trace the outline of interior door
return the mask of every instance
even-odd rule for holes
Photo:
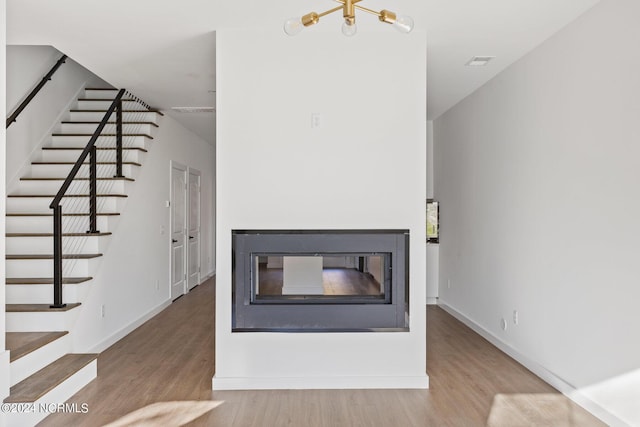
[[[186,242],[187,220],[186,212],[187,202],[187,172],[186,167],[175,162],[172,162],[171,169],[171,189],[170,196],[171,228],[170,232],[171,240],[171,298],[174,300],[183,295],[186,291]]]
[[[201,266],[200,213],[200,192],[201,176],[199,171],[189,167],[188,174],[188,249],[187,260],[188,258],[187,286],[189,290],[199,284],[201,279]]]

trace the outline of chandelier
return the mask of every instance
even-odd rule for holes
[[[404,15],[398,15],[388,10],[382,10],[379,12],[357,5],[363,0],[333,0],[341,4],[341,5],[321,13],[311,12],[301,17],[288,19],[284,25],[284,30],[287,35],[292,36],[296,35],[301,32],[304,27],[308,27],[319,22],[320,18],[335,12],[342,10],[344,19],[342,27],[342,31],[345,36],[351,36],[355,35],[357,31],[355,11],[358,10],[378,16],[379,21],[393,25],[397,30],[403,33],[408,33],[413,29],[414,23],[411,17]]]

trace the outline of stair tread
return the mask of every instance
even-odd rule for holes
[[[7,254],[6,257],[7,260],[44,260],[53,259],[53,254]],[[98,253],[96,254],[63,254],[63,259],[91,259],[103,256],[99,253]]]
[[[59,147],[42,147],[42,150],[84,150],[85,147],[72,147],[74,146]],[[122,147],[123,150],[134,150],[144,152],[149,152],[145,148],[139,147]],[[115,151],[117,147],[96,147],[96,150],[101,151]],[[78,135],[81,136],[83,135]]]
[[[55,361],[14,386],[10,388],[10,395],[3,401],[6,403],[29,402],[35,402],[40,398],[77,372],[92,362],[97,359],[98,354],[68,354]]]
[[[38,198],[42,197],[49,198],[53,198],[57,196],[54,194],[11,194],[6,197],[13,198]],[[125,198],[129,196],[125,194],[97,194],[96,197],[114,197]],[[66,194],[62,197],[67,197],[80,198],[91,197],[87,194]]]
[[[7,213],[6,216],[9,217],[28,217],[32,216],[39,217],[51,217],[54,215],[51,213]],[[71,216],[75,217],[80,216],[89,216],[89,213],[63,213],[63,217],[66,216]],[[104,212],[102,213],[97,213],[98,216],[117,216],[121,214],[117,212]]]
[[[130,124],[135,124],[150,125],[155,127],[159,127],[159,125],[153,122],[145,121],[124,121],[123,119],[123,125]],[[97,125],[101,123],[100,121],[63,121],[60,123],[65,124],[93,124]],[[118,124],[115,122],[110,121],[106,123],[112,125]]]
[[[65,312],[77,307],[81,305],[80,303],[68,303],[65,307],[59,308],[53,308],[48,304],[6,304],[6,313],[13,312]]]
[[[53,278],[6,278],[6,285],[44,285],[53,284]],[[63,277],[62,281],[64,285],[65,284],[78,284],[86,282],[93,279],[90,277]]]
[[[94,133],[55,133],[51,136],[58,137],[71,137],[75,136],[86,137],[92,137]],[[123,133],[122,136],[139,137],[145,137],[150,139],[154,139],[153,137],[147,134],[141,133],[136,133],[132,134],[128,133]],[[114,133],[101,133],[100,136],[116,137],[116,134]],[[85,149],[83,147],[78,149]],[[95,147],[99,149],[101,147]],[[42,148],[47,148],[46,146]]]
[[[66,177],[23,177],[19,179],[22,181],[62,181],[66,180]],[[132,178],[126,177],[98,177],[97,180],[102,181],[121,181],[119,180],[132,182],[136,181]],[[89,181],[89,178],[74,178],[74,181]]]
[[[160,116],[164,116],[164,115],[161,111],[157,110],[123,110],[123,113],[156,113],[160,115]],[[102,113],[106,113],[108,111],[106,110],[95,110],[77,109],[74,109],[70,110],[71,113],[78,112]]]
[[[68,334],[68,331],[59,331],[57,332],[8,332],[5,334],[6,338],[6,349],[10,351],[10,363],[50,343],[63,336]]]
[[[30,163],[33,165],[75,165],[75,162],[48,162],[38,161],[34,161]],[[129,162],[123,161],[121,164],[126,165],[143,166],[139,163],[135,162]],[[116,165],[116,162],[101,162],[99,161],[95,163],[98,165]],[[89,161],[82,164],[85,165],[89,165]]]
[[[8,237],[52,237],[54,233],[6,233],[5,236]],[[111,232],[101,232],[97,233],[63,233],[63,237],[83,237],[100,236],[104,236],[111,235]]]
[[[81,101],[112,101],[112,100],[100,98],[79,98],[76,100]],[[133,98],[122,98],[121,100],[124,102],[136,102],[137,100]]]

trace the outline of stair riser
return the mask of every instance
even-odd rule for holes
[[[53,254],[53,237],[7,237],[5,241],[6,247],[6,252],[10,254]],[[87,254],[94,253],[105,253],[108,245],[110,236],[89,236],[87,237],[63,237],[63,244],[78,248],[80,248],[74,252]]]
[[[68,134],[93,134],[99,123],[61,123],[61,133]],[[129,123],[123,123],[123,134],[142,134],[151,135],[155,127],[149,124],[135,123],[127,124]],[[103,133],[116,134],[116,124],[112,124],[108,123],[104,128]]]
[[[47,162],[75,162],[81,154],[81,150],[72,150],[42,150],[40,154],[40,161]],[[145,153],[138,150],[131,150],[123,149],[123,162],[131,162],[142,163],[142,159]],[[116,150],[97,150],[97,162],[116,162]],[[99,175],[102,168],[111,168],[107,165],[97,165]]]
[[[30,177],[37,178],[66,178],[69,174],[73,166],[74,165],[68,165],[34,164],[31,168],[31,173]],[[115,175],[116,169],[115,165],[97,165],[98,177],[112,177]],[[122,166],[123,170],[123,173],[126,177],[135,178],[138,172],[139,166],[125,164]],[[89,165],[82,165],[78,172],[77,177],[85,178],[89,176]]]
[[[111,105],[113,101],[111,100],[98,101],[90,100],[81,100],[83,99],[77,101],[77,109],[84,110],[99,110],[106,111]],[[123,101],[122,103],[124,110],[142,110],[147,109],[139,103],[135,101]]]
[[[82,306],[79,307],[68,311],[60,312],[6,312],[6,332],[28,332],[51,331],[71,331]]]
[[[11,233],[51,233],[53,229],[53,217],[12,217],[10,216],[6,218],[6,232]],[[71,232],[86,232],[89,228],[89,217],[67,217],[63,216],[63,230]],[[111,231],[108,229],[113,218],[107,216],[97,216],[97,229],[103,232]]]
[[[118,89],[110,90],[99,90],[85,89],[85,93],[84,98],[93,99],[105,99],[112,100],[116,97],[118,93]]]
[[[44,405],[52,403],[60,403],[65,402],[90,382],[97,377],[97,360],[95,360],[77,372],[58,386],[46,394],[35,403],[35,408],[38,408],[40,403]],[[49,415],[49,412],[31,412],[18,414],[13,412],[6,415],[5,421],[7,426],[13,426],[17,427],[26,426],[34,426]],[[77,411],[81,411],[80,403],[78,403]]]
[[[105,111],[95,111],[97,112],[89,111],[71,111],[69,121],[101,121],[106,113],[106,108]],[[152,112],[139,112],[127,112],[123,113],[123,121],[140,121],[158,123],[158,113]],[[109,121],[116,121],[116,114],[114,113],[109,117]]]
[[[49,208],[52,198],[37,197],[39,198],[20,197],[16,198],[7,198],[7,212],[14,213],[20,213],[24,212],[35,213],[50,213],[53,211]],[[121,212],[125,202],[126,198],[110,197],[99,197],[97,202],[98,204],[98,212]],[[77,213],[78,212],[89,212],[89,197],[77,198],[63,198],[61,203],[64,211]]]
[[[57,194],[63,182],[62,180],[44,180],[40,181],[26,180],[21,180],[16,194]],[[127,194],[128,185],[132,182],[120,180],[97,180],[97,190],[98,194]],[[71,184],[69,194],[88,194],[90,187],[89,181],[75,181]]]
[[[84,148],[90,140],[91,136],[81,135],[76,136],[74,135],[56,135],[51,137],[51,142],[50,146],[59,147],[63,146],[64,147],[71,146],[73,147]],[[146,143],[150,139],[143,136],[123,136],[123,147],[139,147],[144,148]],[[96,147],[116,147],[116,136],[99,136],[96,141]]]
[[[53,277],[53,260],[6,260],[6,276],[14,278],[27,277]],[[101,257],[94,259],[63,260],[63,276],[74,277],[85,277],[96,271],[95,268]]]
[[[53,285],[6,285],[6,303],[11,304],[51,304],[53,301]],[[71,303],[82,302],[89,289],[88,282],[80,284],[67,284],[63,285],[63,298],[66,303]]]
[[[23,380],[71,351],[71,340],[68,334],[67,334],[28,354],[10,363],[10,381],[12,386]]]

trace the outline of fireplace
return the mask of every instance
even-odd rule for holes
[[[408,331],[408,314],[409,230],[232,230],[233,270],[233,317],[232,328],[234,332],[271,332]]]

